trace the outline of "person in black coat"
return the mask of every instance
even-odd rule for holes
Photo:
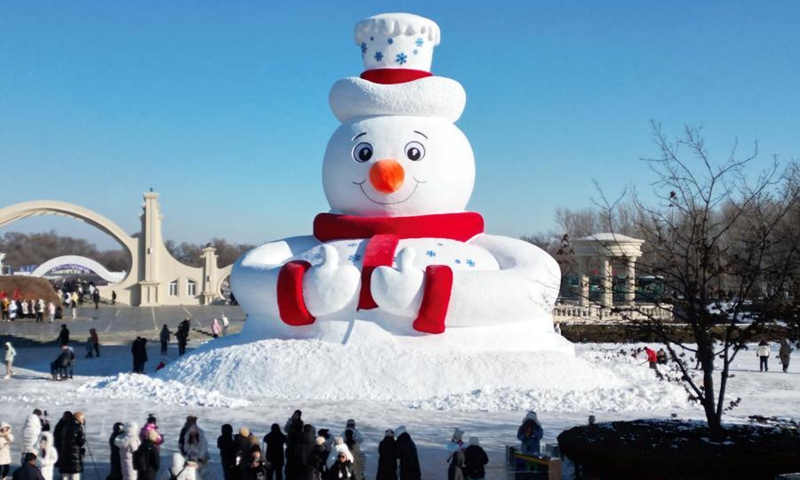
[[[263,440],[266,445],[266,460],[271,466],[268,472],[268,480],[272,480],[274,475],[275,480],[283,480],[283,469],[285,457],[284,448],[286,441],[286,436],[282,433],[279,424],[275,423],[271,427],[271,431],[266,435]]]
[[[300,480],[303,474],[302,469],[303,461],[304,457],[300,451],[304,436],[304,424],[301,418],[301,413],[298,409],[289,420],[285,426],[286,436],[286,446],[285,459],[286,457],[285,470],[286,480]]]
[[[158,439],[158,434],[155,430],[151,430],[138,448],[134,455],[135,459],[138,457],[138,462],[134,462],[134,467],[137,472],[137,480],[156,480],[157,474],[160,467],[160,453],[155,441]]]
[[[63,429],[59,454],[59,470],[61,474],[79,474],[83,472],[83,465],[85,438],[83,427],[84,421],[84,417],[82,412],[75,412],[72,417],[71,421],[66,424]]]
[[[115,443],[116,438],[125,434],[124,423],[118,422],[113,425],[112,432],[108,440],[110,448],[110,472],[106,479],[107,480],[123,480],[119,448]]]
[[[352,461],[348,459],[348,455],[344,452],[340,452],[332,466],[325,475],[325,480],[355,480],[354,475],[354,470]]]
[[[386,430],[384,439],[380,442],[378,451],[379,455],[376,480],[397,480],[397,463],[396,444],[394,436],[394,431],[391,429]]]
[[[400,472],[399,477],[400,480],[421,480],[421,471],[416,446],[404,426],[400,426],[395,431],[397,438],[395,445]]]
[[[66,325],[67,324],[62,324],[60,329],[58,338],[60,346],[64,346],[69,344],[69,341],[70,333]]]
[[[233,438],[233,427],[229,424],[224,424],[221,428],[221,434],[217,440],[217,447],[220,452],[220,459],[223,472],[224,480],[233,480],[234,478],[232,471],[235,467],[236,459],[236,454],[237,448]]]
[[[45,480],[39,468],[35,465],[36,459],[36,454],[32,453],[25,453],[25,460],[22,465],[22,466],[16,469],[13,474],[12,480]]]
[[[62,440],[64,429],[67,424],[72,421],[73,414],[69,411],[65,411],[62,416],[56,424],[53,431],[53,439],[54,447],[60,455],[61,450]],[[55,467],[60,469],[60,459],[55,463]]]
[[[464,452],[464,472],[467,478],[472,479],[483,479],[485,476],[485,465],[488,464],[488,457],[484,450],[480,447],[478,437],[470,437],[469,441],[469,445]]]

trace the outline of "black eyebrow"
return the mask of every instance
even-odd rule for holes
[[[427,139],[429,138],[424,134],[423,133],[418,131],[414,131],[414,133],[416,133],[422,136]]]
[[[359,134],[358,134],[351,139],[351,141],[353,141],[358,138],[362,136],[367,134],[367,132],[363,132]]]

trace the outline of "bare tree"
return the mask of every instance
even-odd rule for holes
[[[658,200],[649,203],[633,189],[630,196],[633,208],[628,218],[637,234],[646,240],[647,255],[638,261],[639,275],[651,275],[663,281],[664,293],[648,300],[673,311],[674,321],[686,324],[694,342],[684,343],[674,326],[635,307],[617,308],[618,312],[642,333],[653,335],[663,342],[680,373],[680,377],[691,398],[702,404],[710,430],[715,438],[723,438],[722,414],[737,404],[738,399],[725,403],[731,363],[785,309],[787,292],[797,278],[800,244],[797,221],[789,221],[793,214],[800,221],[797,164],[783,165],[776,156],[767,168],[754,177],[749,170],[758,154],[757,143],[749,154],[740,157],[736,143],[720,164],[711,160],[700,128],[686,127],[679,139],[669,140],[659,124],[653,123],[654,140],[659,150],[658,157],[646,159],[655,175],[654,191]],[[699,377],[688,364],[695,358],[700,362]],[[613,215],[614,206],[607,204],[607,214]],[[714,362],[718,357],[721,369],[715,370]]]

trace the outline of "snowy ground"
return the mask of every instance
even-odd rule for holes
[[[171,365],[157,376],[129,375],[130,365],[130,346],[105,346],[99,359],[82,359],[82,348],[75,348],[80,357],[74,381],[48,382],[49,362],[57,355],[57,347],[19,348],[14,378],[0,383],[0,420],[8,421],[18,433],[27,414],[36,407],[48,410],[53,425],[63,410],[81,410],[86,413],[89,447],[100,478],[106,478],[108,465],[107,438],[115,421],[144,420],[149,412],[156,415],[167,442],[162,457],[164,465],[177,446],[177,434],[187,414],[197,415],[213,446],[221,424],[230,423],[237,429],[244,425],[262,437],[274,421],[282,425],[295,408],[303,409],[305,421],[340,433],[347,418],[354,418],[366,437],[367,477],[373,479],[377,461],[377,444],[386,428],[405,425],[417,444],[425,479],[447,478],[445,443],[455,426],[467,431],[466,436],[478,436],[490,457],[487,478],[509,478],[503,461],[504,445],[515,443],[516,429],[528,408],[536,410],[545,428],[545,442],[553,442],[562,430],[585,422],[588,415],[595,415],[598,421],[659,417],[702,418],[699,408],[686,402],[683,390],[677,385],[658,381],[642,360],[616,354],[616,345],[577,345],[577,359],[559,355],[534,355],[516,360],[488,355],[450,358],[448,362],[425,356],[407,359],[409,368],[396,375],[386,362],[394,353],[348,350],[336,345],[301,342],[262,342],[238,345],[235,339],[220,339],[194,350],[191,355],[177,362],[174,345],[167,360]],[[757,372],[757,360],[751,350],[740,355],[733,373],[730,398],[742,396],[742,402],[726,420],[743,421],[752,414],[800,417],[800,373],[783,374],[773,354],[770,373]],[[221,479],[217,450],[213,448],[210,480]],[[147,371],[152,371],[159,359],[157,345],[151,345]],[[86,478],[97,478],[88,455]],[[518,378],[516,385],[507,385],[508,378]],[[227,345],[226,349],[215,351],[209,347]],[[13,446],[12,458],[17,458],[18,445]]]

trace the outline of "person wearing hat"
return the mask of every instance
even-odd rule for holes
[[[22,464],[24,461],[24,454],[29,452],[36,453],[40,434],[42,430],[42,411],[36,407],[31,414],[27,416],[22,429],[21,462]]]
[[[314,479],[320,479],[325,471],[326,463],[329,453],[326,447],[326,438],[318,435],[315,440],[315,444],[310,452],[308,460],[308,468],[314,470],[311,472]]]
[[[5,364],[6,372],[5,379],[9,379],[13,374],[13,362],[16,355],[16,351],[15,350],[10,342],[4,342],[5,356]]]
[[[122,480],[136,480],[137,475],[134,466],[133,457],[133,453],[138,450],[141,443],[139,436],[139,431],[138,424],[133,421],[129,421],[125,426],[123,434],[115,438],[114,443],[119,452],[122,476]]]
[[[360,445],[364,442],[364,438],[360,431],[356,428],[356,424],[354,419],[348,419],[346,423],[346,427],[341,436],[344,438],[346,437],[346,432],[352,429],[355,441]]]
[[[110,472],[106,480],[122,480],[122,469],[120,452],[120,448],[114,443],[117,439],[125,434],[125,425],[121,422],[115,422],[108,440],[110,452]]]
[[[229,424],[223,424],[220,431],[220,435],[217,440],[217,447],[219,451],[220,461],[222,467],[224,480],[233,480],[234,476],[233,471],[235,468],[237,448],[233,438],[233,427]]]
[[[134,466],[137,471],[137,480],[156,480],[157,474],[160,467],[160,453],[156,442],[160,437],[157,431],[153,430],[149,430],[146,437],[142,442],[134,455]]]
[[[206,437],[204,431],[198,427],[195,422],[188,430],[185,435],[184,450],[184,454],[187,460],[197,463],[197,476],[203,478],[206,473],[206,468],[210,459]]]
[[[347,429],[345,432],[344,441],[353,456],[353,470],[356,480],[363,480],[366,463],[366,458],[358,442],[356,441],[354,431],[353,429]]]
[[[521,444],[521,453],[528,455],[538,455],[540,452],[540,442],[543,437],[543,429],[538,419],[537,415],[533,410],[527,413],[522,425],[518,428],[517,437]]]
[[[396,441],[396,450],[399,463],[399,480],[421,480],[421,472],[417,450],[414,442],[406,430],[405,426],[400,426],[395,429]]]
[[[148,437],[150,431],[155,432],[156,436],[155,440],[153,440],[156,448],[160,448],[160,445],[163,444],[164,439],[159,430],[156,417],[152,414],[150,414],[147,419],[146,423],[139,432],[140,440],[143,441]]]
[[[480,445],[478,437],[474,436],[469,438],[469,445],[464,452],[464,471],[465,475],[468,480],[481,480],[485,478],[485,465],[488,464],[488,456]]]
[[[11,427],[9,423],[5,422],[0,422],[0,479],[4,480],[9,476],[11,459],[10,450],[10,446],[14,439],[14,438],[11,432]]]
[[[328,459],[328,471],[325,477],[326,480],[355,480],[353,461],[353,457],[348,448],[340,437],[336,437],[334,449],[331,453]]]
[[[376,480],[397,480],[397,457],[395,445],[394,431],[388,428],[385,432],[384,438],[379,444],[379,454]]]
[[[447,450],[452,454],[459,450],[463,451],[465,447],[463,440],[464,431],[456,427],[454,431],[450,441],[447,445]]]
[[[36,464],[40,469],[41,473],[45,480],[53,480],[54,470],[54,466],[58,459],[58,453],[54,446],[53,435],[48,431],[46,431],[41,433],[39,437]],[[121,480],[121,477],[119,477],[111,480]]]
[[[25,460],[20,468],[16,469],[11,480],[44,480],[42,473],[36,465],[37,455],[30,452],[25,454]]]

